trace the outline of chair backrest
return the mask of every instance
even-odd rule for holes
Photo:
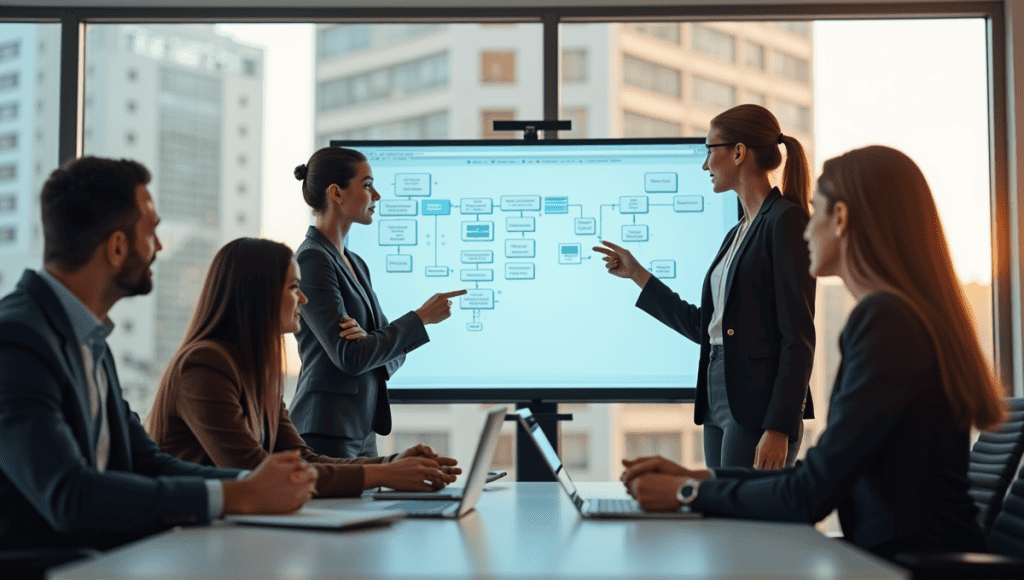
[[[1024,558],[1024,466],[1018,473],[1003,501],[1001,508],[994,520],[992,528],[987,539],[988,549],[996,553]]]
[[[1007,491],[1017,472],[1024,450],[1024,398],[1009,398],[1005,400],[1007,411],[1007,420],[995,432],[982,432],[971,451],[968,475],[971,482],[970,493],[979,509],[978,521],[985,536],[989,536],[994,522],[1001,510]],[[1024,494],[1020,498],[1024,501]]]

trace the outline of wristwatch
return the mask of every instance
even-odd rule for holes
[[[691,504],[697,497],[700,484],[700,480],[690,478],[677,490],[676,498],[682,505],[687,506]]]

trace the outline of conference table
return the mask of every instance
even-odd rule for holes
[[[546,578],[795,578],[840,579],[909,578],[908,572],[845,542],[822,535],[811,525],[718,518],[679,520],[598,520],[581,518],[557,483],[501,482],[489,483],[474,511],[457,520],[404,518],[388,525],[345,531],[318,531],[238,525],[221,521],[208,526],[176,528],[105,553],[89,561],[52,570],[49,577],[58,580],[131,579],[264,579],[382,578],[509,579]],[[626,497],[620,482],[579,483],[580,492],[587,497]],[[336,507],[373,500],[367,497],[350,499],[316,499],[309,504],[315,507]]]

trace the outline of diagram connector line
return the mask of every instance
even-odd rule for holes
[[[579,208],[580,214],[580,218],[584,217],[583,216],[582,204],[569,204],[568,207],[575,207]]]
[[[435,253],[435,257],[434,266],[437,266],[438,256],[438,252],[439,240],[437,232],[438,230],[438,226],[437,215],[434,216],[435,226],[434,239]]]
[[[603,204],[599,206],[599,221],[598,236],[599,240],[603,238],[603,210],[605,207],[609,207],[613,209],[618,205],[616,204]]]

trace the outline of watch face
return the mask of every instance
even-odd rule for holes
[[[691,484],[685,484],[681,489],[681,494],[684,498],[688,498],[693,495],[694,490],[694,486]]]

